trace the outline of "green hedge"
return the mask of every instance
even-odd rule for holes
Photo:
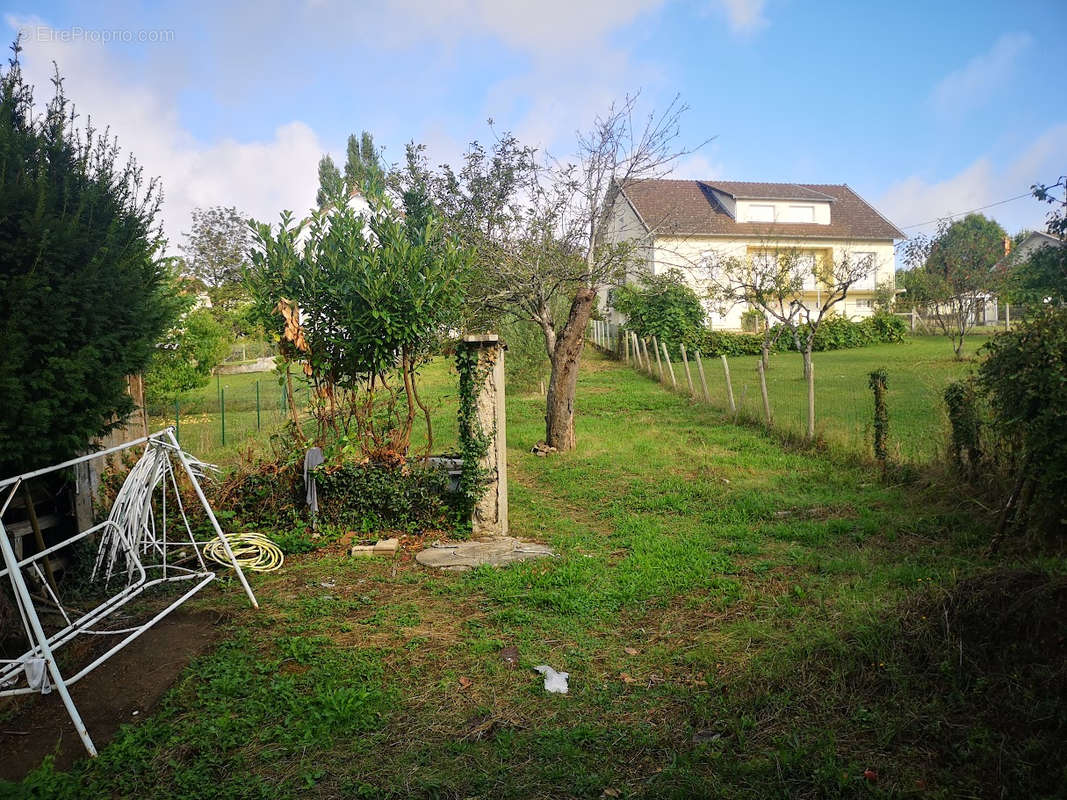
[[[824,319],[816,332],[813,342],[813,351],[823,351],[855,348],[881,343],[896,343],[904,341],[907,328],[905,320],[890,314],[877,314],[858,322],[835,316]],[[715,356],[725,355],[729,357],[761,354],[763,334],[741,333],[706,329],[688,339],[685,343],[688,349],[701,351],[702,355]],[[771,351],[780,352],[794,349],[793,337],[784,331]],[[802,342],[807,336],[806,326],[801,326],[800,335]]]
[[[413,531],[431,529],[451,529],[455,524],[454,498],[449,491],[449,478],[446,472],[434,467],[424,468],[420,466],[390,467],[371,464],[346,464],[330,470],[321,468],[316,471],[321,517],[324,521],[363,532],[390,530]]]

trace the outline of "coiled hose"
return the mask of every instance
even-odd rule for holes
[[[248,532],[239,534],[227,534],[226,538],[237,562],[242,569],[257,572],[270,572],[278,570],[284,562],[284,556],[281,549],[272,541],[263,535],[255,532]],[[233,566],[220,539],[216,538],[204,546],[203,554],[207,558],[224,566]]]

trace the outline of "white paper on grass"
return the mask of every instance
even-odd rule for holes
[[[545,691],[553,693],[567,694],[569,673],[565,672],[558,672],[552,668],[546,665],[538,665],[533,668],[544,676]]]

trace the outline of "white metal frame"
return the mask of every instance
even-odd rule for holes
[[[0,659],[0,697],[30,694],[41,690],[29,687],[25,669],[29,660],[43,660],[54,685],[89,755],[98,754],[67,688],[113,656],[217,578],[204,559],[201,548],[210,542],[197,541],[190,527],[178,490],[175,461],[181,464],[253,608],[259,605],[198,481],[198,468],[205,466],[182,451],[171,427],[157,433],[56,465],[0,481],[0,521],[0,579],[9,578],[30,649],[16,659]],[[144,444],[145,452],[127,480],[143,480],[148,492],[134,497],[141,507],[128,514],[126,506],[113,509],[109,519],[28,557],[19,559],[1,519],[17,490],[30,479],[124,450]],[[72,619],[44,577],[38,562],[55,552],[90,536],[99,536],[100,544],[93,577],[107,586],[124,572],[115,569],[120,559],[125,562],[124,586],[96,607]],[[97,625],[145,591],[162,583],[192,581],[191,588],[144,623],[119,630],[96,630]],[[80,635],[122,636],[116,644],[70,677],[62,675],[54,652]],[[45,631],[23,571],[32,573],[66,623],[65,627],[50,634]],[[192,547],[197,566],[191,568],[167,561],[171,549]],[[177,539],[169,538],[167,514],[175,511],[184,523],[184,535]],[[141,557],[149,554],[162,559],[160,563],[144,564]],[[135,487],[124,485],[119,496],[129,498]],[[157,491],[160,499],[158,516],[151,502]],[[168,512],[168,485],[172,501]]]

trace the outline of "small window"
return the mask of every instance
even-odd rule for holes
[[[752,204],[748,206],[748,220],[751,222],[774,222],[775,218],[775,209],[773,205]]]
[[[814,206],[808,205],[790,205],[787,210],[786,221],[796,223],[814,223]]]
[[[869,309],[873,308],[873,301],[870,299],[856,299],[855,304],[856,308],[861,309]]]

